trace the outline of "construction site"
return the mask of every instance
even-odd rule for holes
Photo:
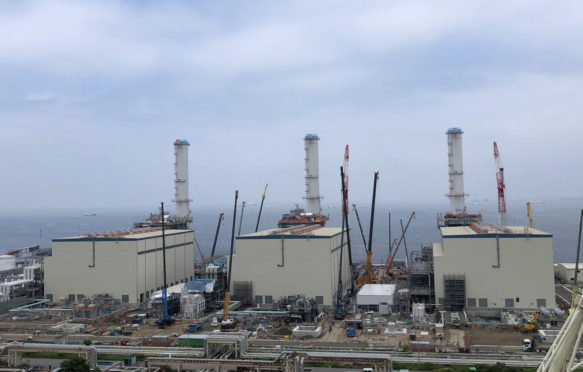
[[[132,230],[54,239],[51,256],[25,270],[27,281],[43,286],[27,295],[27,300],[4,311],[5,321],[0,322],[0,336],[3,342],[17,341],[32,344],[92,344],[96,353],[106,360],[106,354],[142,354],[150,356],[148,367],[171,365],[184,369],[202,369],[205,364],[219,371],[224,366],[259,369],[302,369],[307,361],[334,360],[353,366],[373,365],[376,370],[392,370],[392,356],[438,358],[445,353],[464,359],[463,354],[477,354],[495,364],[523,354],[521,367],[539,363],[536,351],[547,352],[568,320],[566,309],[573,306],[578,291],[559,281],[553,268],[552,235],[529,226],[506,226],[503,172],[496,143],[493,150],[497,168],[499,223],[484,223],[480,214],[467,213],[463,180],[461,128],[447,129],[450,210],[439,215],[436,222],[441,240],[413,251],[407,245],[407,231],[416,218],[413,210],[395,239],[373,245],[374,219],[379,172],[373,174],[370,218],[366,229],[356,206],[348,204],[348,144],[340,172],[342,226],[324,226],[327,219],[320,206],[317,134],[307,134],[304,139],[305,161],[306,209],[298,208],[280,219],[276,228],[258,231],[267,185],[263,191],[255,232],[240,235],[244,204],[238,214],[239,192],[235,192],[231,228],[230,252],[226,256],[214,255],[224,213],[220,213],[211,252],[204,253],[194,234],[188,192],[188,140],[175,141],[175,190],[176,216],[164,211],[164,204],[146,220],[137,222]],[[362,239],[366,250],[366,262],[353,262],[352,239]],[[386,263],[372,263],[372,251],[388,246]],[[7,351],[6,361],[12,364],[23,360],[18,351]],[[349,226],[348,210],[353,210],[359,227]],[[528,275],[533,266],[539,268],[536,277]],[[195,264],[195,250],[202,258]],[[188,358],[201,358],[198,364]],[[239,216],[239,235],[235,232]]]

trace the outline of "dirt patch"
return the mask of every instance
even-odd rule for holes
[[[537,333],[522,333],[518,331],[491,329],[476,329],[470,328],[465,330],[466,332],[466,336],[470,338],[471,345],[491,345],[514,346],[521,346],[524,338],[530,338]]]

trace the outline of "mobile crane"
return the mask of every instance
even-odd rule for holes
[[[374,282],[376,278],[376,275],[373,269],[372,262],[372,241],[373,233],[374,215],[376,196],[376,190],[377,182],[379,177],[379,173],[377,170],[374,174],[373,194],[372,199],[371,213],[368,244],[367,255],[366,270],[363,276],[359,277],[358,281],[359,285],[370,284]]]
[[[267,183],[266,183],[263,194],[262,193],[262,198],[260,207],[257,220],[255,231],[256,233],[258,230],[259,224],[262,212],[263,204],[264,206],[264,201],[266,196],[266,192],[268,185]]]
[[[404,239],[406,232],[411,222],[415,215],[415,212],[413,211],[410,216],[410,217],[404,229],[401,224],[402,229],[402,233],[400,238],[396,244],[397,245],[393,244],[395,247],[394,252],[390,253],[387,260],[386,266],[386,270],[385,274],[390,276],[394,276],[392,269],[392,263],[396,254],[401,243]]]
[[[219,218],[217,226],[213,244],[211,253],[211,257],[214,257],[215,251],[216,246],[219,233],[221,224],[224,218],[224,214],[225,213],[221,212]]]
[[[336,303],[334,309],[334,313],[335,319],[343,319],[346,315],[346,310],[343,301],[343,292],[342,273],[343,263],[344,241],[344,230],[346,225],[347,215],[347,195],[345,185],[345,175],[342,166],[340,169],[340,173],[342,185],[342,226],[341,233],[340,254],[340,258],[338,279],[337,294]]]
[[[221,329],[224,330],[235,328],[236,323],[235,319],[229,318],[229,311],[230,289],[231,275],[232,269],[233,251],[235,231],[236,219],[237,206],[238,194],[238,190],[236,190],[233,216],[232,231],[230,248],[229,263],[227,279],[227,284],[225,290],[224,296],[223,315],[223,319],[221,323]]]
[[[363,230],[359,216],[356,206],[356,204],[352,204],[353,209],[355,213],[359,227],[363,242],[363,246],[365,250],[365,254],[367,250],[367,245]]]
[[[155,322],[160,328],[165,326],[174,324],[175,319],[169,316],[168,311],[167,288],[166,262],[166,256],[165,233],[164,203],[161,201],[162,239],[162,245],[163,267],[163,280],[162,303],[163,317]]]

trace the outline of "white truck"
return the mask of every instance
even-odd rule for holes
[[[547,342],[545,338],[539,336],[535,336],[530,339],[523,339],[523,352],[544,352],[548,351],[553,342]]]

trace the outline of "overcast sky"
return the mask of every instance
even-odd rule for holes
[[[370,202],[373,171],[380,170],[379,201],[444,201],[448,186],[446,128],[459,125],[463,130],[465,189],[474,198],[496,199],[495,169],[491,143],[497,140],[505,168],[508,199],[513,201],[583,196],[583,92],[583,3],[579,1],[331,1],[173,1],[0,1],[0,202],[2,209],[128,207],[155,205],[173,199],[173,140],[184,137],[190,141],[190,192],[196,206],[230,203],[237,188],[243,200],[258,201],[265,183],[269,183],[268,197],[271,202],[299,203],[304,192],[304,134],[319,134],[321,192],[329,204],[339,199],[339,171],[346,143],[350,145],[350,198]]]

